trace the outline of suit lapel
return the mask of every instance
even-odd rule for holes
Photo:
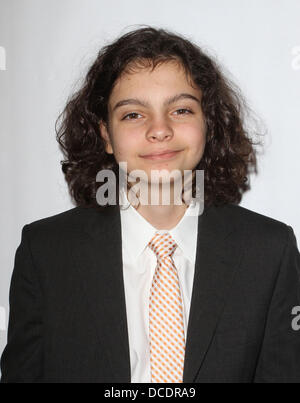
[[[233,276],[239,264],[242,250],[241,238],[238,238],[239,233],[236,222],[231,216],[230,206],[216,207],[212,206],[205,209],[203,213],[199,218],[197,249],[192,297],[187,335],[185,360],[183,382],[194,382],[200,370],[222,312]]]
[[[99,335],[103,350],[103,353],[107,355],[107,371],[111,382],[121,382],[128,383],[131,381],[130,372],[130,361],[124,286],[123,279],[122,248],[120,214],[117,206],[109,206],[102,212],[95,209],[90,209],[86,217],[85,227],[86,229],[81,252],[84,255],[80,258],[85,262],[81,266],[82,281],[85,289],[86,296],[90,304],[91,311],[94,315],[94,321]]]
[[[111,382],[131,383],[129,345],[123,274],[121,229],[120,213],[118,206],[111,206],[100,212],[96,209],[87,209],[84,236],[78,257],[82,283],[93,314],[96,328],[110,367]],[[243,248],[235,220],[231,218],[231,210],[229,206],[219,207],[212,206],[205,209],[199,219],[194,281],[188,327],[183,382],[194,382],[200,369],[220,318],[229,289],[240,260]]]

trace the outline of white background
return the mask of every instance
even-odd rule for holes
[[[241,205],[292,226],[300,244],[299,183],[300,111],[300,0],[292,0],[100,0],[0,0],[0,133],[1,137],[0,182],[1,189],[0,212],[0,355],[6,342],[6,332],[8,312],[8,293],[15,252],[20,242],[21,230],[25,224],[72,208],[59,163],[62,157],[55,139],[54,124],[68,97],[78,85],[101,47],[129,30],[137,28],[137,24],[147,24],[172,30],[194,41],[218,59],[241,89],[252,108],[262,120],[268,132],[265,141],[264,153],[259,156],[259,174],[251,177],[251,191],[245,194]]]

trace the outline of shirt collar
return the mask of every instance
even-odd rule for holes
[[[122,242],[125,250],[131,261],[136,261],[140,255],[145,249],[156,232],[163,233],[168,231],[175,241],[185,257],[189,259],[191,263],[195,263],[197,245],[198,215],[200,206],[198,201],[191,202],[184,215],[175,227],[170,230],[158,230],[147,221],[129,202],[125,190],[121,188],[120,195],[120,200],[121,204],[120,209],[122,232]]]

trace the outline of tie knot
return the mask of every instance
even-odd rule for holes
[[[177,246],[176,242],[174,240],[171,235],[167,232],[162,234],[156,233],[149,243],[148,245],[153,251],[156,255],[157,259],[161,259],[170,256],[172,256]]]

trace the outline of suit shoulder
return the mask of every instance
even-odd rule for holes
[[[268,225],[283,226],[283,227],[287,225],[287,224],[270,216],[265,215],[261,213],[255,211],[239,205],[229,204],[226,207],[235,215],[245,219],[246,220],[253,221],[257,223],[262,223]]]
[[[231,219],[240,224],[246,226],[246,231],[248,234],[253,233],[257,236],[268,237],[273,237],[282,241],[288,237],[289,232],[293,231],[291,226],[285,222],[281,221],[269,216],[262,214],[242,206],[238,205],[228,204],[226,208]]]
[[[280,262],[285,252],[290,247],[299,258],[299,254],[297,240],[293,228],[288,224],[276,219],[238,205],[229,204],[225,207],[227,224],[235,221],[235,225],[240,231],[240,236],[242,236],[247,246],[247,251],[248,255],[254,254],[263,256],[265,259],[268,255],[268,259],[276,259]]]
[[[36,220],[25,225],[25,229],[29,231],[33,236],[38,238],[44,235],[48,236],[52,234],[57,235],[65,233],[75,233],[82,230],[87,220],[95,213],[95,209],[91,207],[86,207],[78,206],[62,212],[43,218]]]

